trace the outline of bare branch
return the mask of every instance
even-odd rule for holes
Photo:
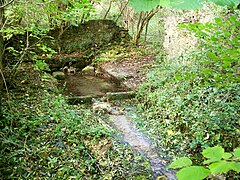
[[[9,1],[7,4],[6,4],[2,6],[0,6],[0,9],[2,9],[14,2],[14,0]]]

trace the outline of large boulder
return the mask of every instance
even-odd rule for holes
[[[51,70],[54,71],[58,71],[62,68],[66,66],[71,66],[79,69],[83,69],[87,65],[91,64],[93,58],[106,46],[110,46],[114,44],[120,44],[124,42],[129,42],[130,38],[128,31],[116,25],[115,21],[109,20],[91,20],[87,22],[78,26],[73,26],[66,28],[61,35],[61,30],[57,29],[53,30],[48,33],[49,37],[43,36],[42,39],[43,43],[57,52],[54,56],[50,58],[46,57],[46,53],[39,47],[34,47],[34,51],[39,55],[40,55],[39,59],[44,59],[46,63],[48,63]],[[22,45],[27,46],[19,42],[25,43],[26,34],[22,35],[16,35],[7,42],[8,47],[13,47],[15,50],[20,51],[22,47]],[[33,36],[32,35],[29,39],[30,44],[38,44],[39,39]],[[7,52],[5,55],[6,59],[13,61],[14,60],[14,56]],[[28,58],[31,59],[30,53]]]
[[[65,78],[65,74],[64,73],[60,71],[55,71],[57,72],[53,72],[52,76],[58,80],[64,80]]]
[[[62,53],[69,53],[83,51],[87,49],[95,49],[107,44],[115,42],[129,41],[130,37],[127,31],[122,28],[118,26],[117,26],[115,22],[111,20],[91,20],[87,22],[78,26],[73,26],[67,29],[59,38],[59,34],[60,30],[55,30],[51,32],[50,31],[50,35],[54,37],[54,39],[58,42],[51,45],[53,49]],[[91,54],[85,54],[87,56]]]
[[[45,61],[50,65],[50,68],[57,70],[66,66],[70,64],[74,67],[79,69],[83,69],[87,65],[91,64],[92,60],[101,50],[101,49],[112,44],[129,42],[130,37],[127,31],[120,27],[116,25],[115,21],[109,20],[91,20],[77,27],[73,26],[69,28],[59,37],[59,30],[55,30],[48,33],[54,38],[54,41],[47,42],[49,46],[60,53]]]
[[[81,74],[84,75],[94,75],[95,73],[95,68],[92,66],[86,66],[83,70],[82,68]]]

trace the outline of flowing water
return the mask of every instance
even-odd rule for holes
[[[167,169],[165,164],[163,158],[160,157],[156,150],[147,137],[146,137],[141,133],[138,130],[125,115],[110,115],[110,119],[116,128],[117,129],[122,133],[124,137],[124,141],[128,143],[132,148],[132,149],[143,152],[149,160],[153,173],[153,179],[158,179],[156,178],[160,175],[164,175],[167,179],[171,180],[175,180],[177,179],[174,172],[167,172],[166,169]]]
[[[125,143],[126,141],[130,145],[133,150],[139,151],[143,153],[148,159],[150,163],[153,174],[153,179],[162,179],[161,176],[165,177],[170,180],[175,180],[177,179],[174,172],[168,171],[163,158],[159,156],[159,155],[155,148],[147,137],[145,136],[132,124],[130,119],[124,115],[119,114],[115,109],[115,113],[111,114],[110,119],[117,130],[119,130],[123,135]],[[110,82],[106,79],[94,76],[83,76],[80,74],[75,74],[72,76],[67,76],[66,80],[67,84],[65,91],[65,94],[69,95],[88,96],[95,97],[104,96],[108,92],[113,92],[124,91],[124,88],[116,85],[118,83]]]

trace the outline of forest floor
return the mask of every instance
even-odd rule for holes
[[[67,73],[66,75],[66,79],[62,81],[61,86],[62,88],[65,84],[64,91],[64,95],[77,96],[86,96],[99,97],[103,96],[108,92],[122,92],[132,90],[136,90],[140,84],[146,80],[146,75],[149,69],[153,66],[156,59],[155,54],[153,50],[149,48],[137,48],[133,46],[125,46],[123,47],[115,46],[110,49],[103,52],[93,60],[93,63],[86,67],[88,68],[87,72],[82,73],[79,69],[75,73],[71,74]],[[93,73],[89,68],[93,67],[93,65],[95,69]]]
[[[136,56],[138,57],[131,56],[123,59],[119,61],[112,61],[105,63],[100,66],[103,71],[109,73],[113,76],[117,76],[115,77],[120,80],[125,86],[132,90],[135,90],[140,84],[141,83],[146,80],[146,74],[147,72],[151,67],[155,61],[156,60],[155,55],[156,54],[146,54],[148,55]]]
[[[1,143],[0,169],[2,173],[1,178],[10,178],[8,177],[21,178],[27,177],[34,178],[50,178],[55,179],[61,177],[92,178],[103,177],[109,179],[114,178],[133,178],[154,179],[155,175],[163,178],[168,175],[162,171],[164,167],[163,162],[160,158],[148,139],[140,133],[127,116],[119,115],[110,115],[94,113],[89,105],[68,105],[61,93],[56,87],[56,80],[46,73],[34,70],[32,63],[23,63],[17,69],[15,78],[11,81],[7,79],[8,89],[2,94],[1,131],[0,137]],[[143,54],[145,55],[128,57],[124,60],[104,63],[105,67],[118,69],[132,75],[123,80],[127,82],[135,89],[140,82],[144,81],[147,70],[151,67],[155,60],[154,55]],[[101,122],[110,120],[115,126],[109,129],[109,125]],[[143,144],[140,149],[134,147],[133,142]],[[118,102],[118,106],[121,107],[122,102]]]

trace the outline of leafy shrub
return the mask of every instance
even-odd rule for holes
[[[224,173],[226,173],[232,170],[238,172],[239,174],[240,170],[240,148],[236,148],[233,153],[226,153],[223,148],[219,146],[217,146],[210,148],[206,148],[202,153],[203,156],[208,159],[203,162],[203,164],[210,164],[207,168],[203,166],[192,166],[192,162],[189,158],[185,157],[180,158],[173,162],[169,167],[175,169],[179,168],[183,168],[177,172],[177,176],[179,180],[186,180],[184,179],[193,180],[201,180],[208,177],[210,174],[213,175]]]
[[[139,112],[144,112],[142,118],[136,123],[140,126],[145,127],[147,132],[161,148],[158,149],[164,149],[171,154],[190,154],[195,156],[194,161],[199,160],[199,153],[203,148],[216,145],[222,145],[227,151],[231,151],[238,146],[239,126],[239,102],[240,98],[239,67],[239,35],[238,31],[239,23],[239,17],[237,14],[225,19],[216,18],[215,23],[200,24],[183,26],[192,30],[203,43],[199,44],[198,49],[190,54],[183,55],[177,59],[163,59],[163,62],[156,66],[148,75],[148,82],[142,84],[138,91],[138,99],[141,104],[138,106]]]

